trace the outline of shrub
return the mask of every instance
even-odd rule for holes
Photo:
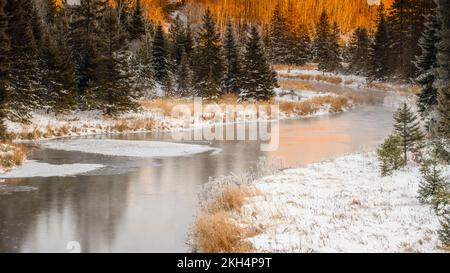
[[[425,162],[421,169],[422,177],[422,181],[420,182],[418,194],[419,194],[419,201],[423,204],[432,204],[434,198],[438,196],[441,192],[445,191],[446,187],[446,181],[441,172],[437,167],[437,163],[434,161],[430,162]]]
[[[378,157],[380,164],[381,172],[382,176],[388,176],[392,174],[396,170],[402,167],[406,164],[402,156],[402,150],[400,147],[402,142],[400,137],[397,135],[390,135],[381,146],[377,151]]]

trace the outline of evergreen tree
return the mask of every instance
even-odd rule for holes
[[[138,105],[136,101],[142,94],[132,88],[131,75],[129,71],[127,60],[128,60],[127,52],[126,34],[120,30],[120,24],[115,10],[110,6],[105,9],[105,15],[101,23],[104,30],[104,45],[99,52],[98,69],[95,71],[97,83],[92,87],[94,96],[97,102],[95,106],[103,111],[107,115],[114,115],[131,110],[137,109]]]
[[[45,107],[50,111],[57,113],[63,112],[66,110],[74,109],[76,105],[76,85],[73,68],[73,63],[71,62],[70,49],[63,28],[60,26],[51,32],[44,34],[42,45],[40,52],[41,59],[40,72],[42,75],[44,80],[42,82],[43,88],[39,94],[41,98],[45,101]]]
[[[4,9],[6,5],[6,0],[0,0],[0,141],[6,139],[6,128],[4,122],[6,118],[9,98],[9,62],[8,58],[10,46],[10,41],[9,37],[7,33],[8,27],[8,19]]]
[[[104,12],[107,6],[107,0],[80,0],[80,5],[76,6],[74,12],[70,25],[70,44],[74,55],[75,71],[79,101],[81,102],[81,108],[84,109],[89,108],[91,103],[96,103],[92,101],[93,95],[88,93],[88,84],[91,88],[96,83],[95,70],[97,69],[99,57],[99,51],[104,41],[101,40],[101,36],[103,31],[100,27]]]
[[[395,132],[400,136],[401,140],[401,145],[403,153],[404,161],[407,162],[407,152],[414,152],[417,150],[419,142],[423,139],[423,135],[420,129],[419,121],[417,117],[411,110],[405,102],[402,107],[398,109],[394,115],[395,124],[394,125]]]
[[[52,23],[53,25],[54,21],[58,15],[58,8],[57,4],[55,0],[45,0],[46,7],[45,8],[45,19],[46,23],[51,25]]]
[[[419,45],[421,49],[421,54],[416,57],[415,64],[419,75],[415,81],[422,86],[422,90],[418,95],[418,106],[420,111],[425,114],[434,108],[437,104],[437,89],[435,86],[437,75],[437,46],[440,40],[439,33],[441,27],[441,23],[438,17],[436,9],[433,9],[433,12],[427,16],[427,20],[425,25],[425,29],[419,41]]]
[[[370,47],[369,53],[370,59],[369,57],[370,64],[368,76],[369,76],[369,80],[384,80],[388,77],[390,73],[389,64],[389,55],[388,51],[389,43],[389,39],[385,16],[385,10],[382,1],[379,6],[378,11],[377,28],[374,37],[374,39]]]
[[[276,76],[275,72],[271,69],[264,51],[261,37],[256,26],[252,26],[250,30],[248,39],[246,45],[244,57],[244,69],[243,90],[240,95],[240,100],[245,101],[249,100],[258,101],[270,100],[274,95],[274,88],[278,87]]]
[[[380,160],[381,176],[387,176],[391,175],[394,171],[399,169],[406,164],[402,156],[402,151],[400,147],[402,142],[401,138],[397,135],[390,135],[381,146],[377,151],[379,162]]]
[[[418,45],[418,41],[424,28],[424,15],[427,15],[430,11],[431,1],[427,0],[395,0],[391,7],[388,22],[390,34],[390,42],[389,46],[390,60],[390,64],[393,70],[394,75],[400,79],[407,81],[416,77],[417,75],[416,68],[413,63],[415,56],[419,55],[420,49]]]
[[[225,69],[225,73],[223,81],[224,89],[225,92],[239,94],[241,87],[241,79],[242,71],[240,61],[239,50],[237,46],[234,31],[232,25],[231,20],[228,20],[227,26],[224,38],[224,45]]]
[[[324,71],[328,71],[328,63],[330,55],[329,49],[330,49],[329,45],[331,34],[331,28],[329,23],[328,14],[324,10],[320,16],[320,20],[316,26],[316,36],[314,42],[314,51],[315,59],[319,65],[319,70]]]
[[[294,20],[292,20],[293,24],[290,28],[291,30],[288,37],[288,44],[290,49],[287,62],[292,65],[300,66],[306,64],[310,60],[311,50],[311,39],[308,30],[305,25],[296,23]]]
[[[275,8],[271,21],[270,30],[270,58],[272,63],[279,64],[286,64],[288,61],[288,56],[290,52],[288,42],[287,33],[288,33],[286,17],[282,13],[279,2]]]
[[[438,194],[446,189],[446,182],[442,175],[441,171],[438,168],[436,161],[432,160],[433,161],[425,162],[421,168],[422,179],[419,186],[418,197],[422,204],[432,204],[433,200]]]
[[[140,0],[136,0],[136,3],[134,11],[132,15],[131,20],[129,32],[130,40],[136,40],[141,38],[145,33],[145,25],[143,16],[142,11],[141,4]]]
[[[131,25],[130,27],[131,13],[132,13],[130,1],[132,0],[115,0],[116,10],[117,10],[118,20],[120,23],[120,29],[123,30],[128,30],[129,32]]]
[[[184,97],[192,95],[192,72],[187,54],[183,50],[182,54],[181,61],[176,74],[176,82],[177,94],[180,96]]]
[[[141,91],[146,98],[151,99],[153,98],[155,94],[151,93],[155,86],[154,73],[152,62],[152,42],[149,36],[150,35],[146,35],[137,51],[134,55],[130,60],[130,65],[133,69],[134,74],[133,77],[134,88]]]
[[[438,82],[439,91],[438,96],[438,127],[440,134],[450,141],[450,2],[445,0],[435,0],[437,6],[438,16],[442,22],[440,34],[441,41],[438,45],[438,56],[437,54],[438,66],[437,70],[439,79]]]
[[[351,38],[349,48],[349,69],[352,74],[361,75],[366,75],[368,70],[369,51],[370,41],[367,29],[362,27],[358,27],[354,32]]]
[[[328,60],[325,64],[325,70],[331,72],[336,72],[340,70],[341,68],[341,61],[342,63],[341,54],[341,49],[339,43],[340,31],[339,27],[336,22],[333,24],[332,31],[330,36],[330,40],[328,43],[328,56],[329,54]]]
[[[164,86],[168,83],[169,73],[168,54],[166,38],[161,25],[158,25],[156,29],[155,34],[153,39],[152,50],[152,58],[155,80],[160,84]]]
[[[220,34],[217,30],[215,21],[214,20],[211,11],[208,9],[203,17],[203,23],[197,36],[197,42],[195,62],[195,71],[196,92],[201,96],[210,99],[217,99],[221,94],[221,90],[220,86],[223,78],[223,61],[221,53],[222,53]]]
[[[8,29],[7,34],[10,38],[10,49],[9,54],[10,66],[9,81],[11,89],[10,96],[10,104],[8,116],[14,120],[24,121],[28,119],[31,110],[37,106],[38,101],[37,92],[39,88],[38,58],[37,51],[37,44],[35,37],[34,29],[32,24],[33,18],[34,2],[23,0],[7,1],[6,10],[9,17]]]
[[[171,64],[175,67],[173,70],[174,72],[181,63],[182,57],[185,51],[185,45],[186,33],[184,25],[182,21],[178,15],[177,15],[174,20],[169,30],[170,50]]]

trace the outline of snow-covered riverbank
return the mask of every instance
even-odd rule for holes
[[[257,230],[257,234],[247,239],[253,246],[253,251],[260,252],[441,252],[437,234],[439,223],[432,209],[419,203],[417,196],[420,174],[418,165],[411,165],[389,177],[381,178],[376,156],[372,153],[343,156],[334,160],[313,164],[297,169],[288,169],[277,174],[260,179],[252,184],[258,194],[248,197],[240,209],[231,214],[234,222],[245,230]],[[450,167],[447,167],[445,175],[450,175]]]

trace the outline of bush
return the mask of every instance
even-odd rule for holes
[[[428,161],[423,164],[421,170],[422,176],[422,180],[419,186],[419,201],[423,204],[433,204],[433,199],[446,190],[446,181],[441,172],[437,167],[437,163],[434,161]]]
[[[402,167],[406,164],[404,159],[402,156],[402,151],[401,147],[402,139],[397,135],[390,135],[381,146],[377,151],[380,164],[381,172],[382,176],[388,176],[392,174],[396,170]]]

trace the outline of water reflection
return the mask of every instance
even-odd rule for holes
[[[280,136],[280,147],[276,152],[262,153],[258,142],[216,142],[212,145],[222,149],[222,153],[214,155],[207,153],[178,158],[144,159],[117,157],[49,150],[36,150],[32,158],[54,164],[73,163],[85,163],[102,164],[109,167],[92,173],[75,177],[52,178],[12,179],[3,183],[6,187],[23,186],[34,187],[38,190],[0,195],[0,252],[66,252],[66,244],[70,241],[80,241],[83,252],[176,252],[189,251],[186,243],[188,230],[196,210],[198,189],[211,177],[232,173],[241,173],[256,165],[259,157],[266,156],[271,160],[281,157],[285,166],[299,165],[334,157],[374,146],[382,140],[391,129],[391,110],[378,107],[370,107],[335,116],[282,122]],[[113,138],[135,140],[170,140],[170,134],[154,134],[117,135]]]

